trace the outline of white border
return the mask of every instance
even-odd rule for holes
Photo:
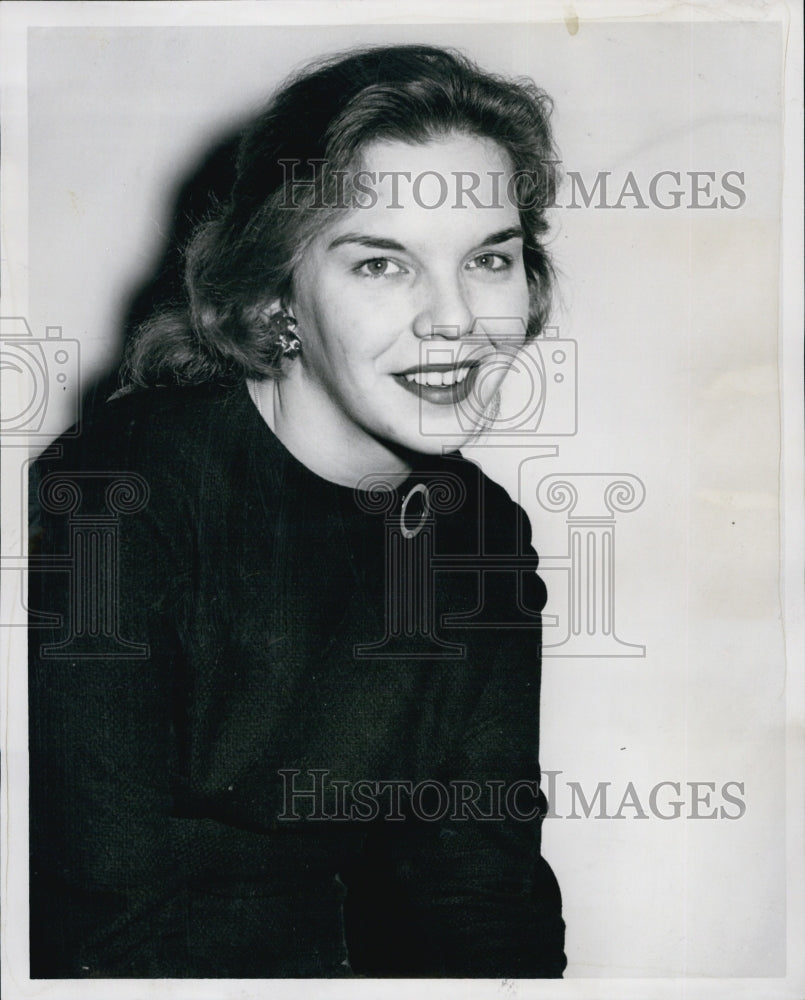
[[[218,25],[273,24],[495,22],[584,20],[697,21],[776,21],[787,25],[788,40],[785,66],[784,199],[781,272],[780,375],[782,391],[781,514],[783,555],[780,578],[784,609],[789,688],[787,706],[787,865],[789,890],[787,900],[787,976],[777,979],[576,979],[557,982],[462,980],[413,981],[245,980],[30,981],[27,977],[27,733],[23,629],[8,629],[2,640],[2,795],[0,825],[2,833],[2,990],[5,997],[109,998],[158,997],[184,998],[263,997],[400,997],[430,991],[441,997],[557,997],[624,1000],[728,997],[732,1000],[801,1000],[805,995],[805,750],[805,629],[802,571],[805,542],[803,459],[804,452],[801,320],[803,309],[801,232],[803,227],[802,82],[802,8],[798,2],[705,2],[669,5],[658,0],[580,0],[573,5],[552,0],[509,0],[494,6],[474,0],[445,1],[436,9],[431,0],[409,0],[401,17],[399,6],[388,0],[243,2],[37,3],[8,0],[0,6],[0,61],[3,67],[0,101],[3,129],[3,156],[0,189],[3,210],[1,314],[27,315],[27,214],[26,31],[29,26],[117,26]],[[19,511],[4,504],[4,539],[20,532]],[[17,606],[13,594],[0,595],[5,607]]]

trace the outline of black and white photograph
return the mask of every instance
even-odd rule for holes
[[[801,1000],[805,995],[805,651],[803,561],[802,11],[795,3],[534,3],[244,2],[10,2],[0,10],[2,503],[2,971],[4,996],[53,1000],[397,996]]]

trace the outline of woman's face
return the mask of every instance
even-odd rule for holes
[[[375,192],[374,204],[351,208],[314,238],[296,271],[291,305],[303,346],[281,386],[312,434],[323,435],[331,449],[344,449],[344,456],[365,455],[367,472],[384,471],[401,449],[436,454],[459,447],[476,433],[505,373],[525,337],[529,298],[522,254],[523,240],[518,210],[505,196],[511,168],[507,154],[492,141],[459,133],[422,144],[377,141],[364,150],[362,184]]]

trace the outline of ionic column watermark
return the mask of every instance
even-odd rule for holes
[[[368,513],[384,515],[385,594],[384,635],[376,642],[356,644],[353,651],[356,658],[433,659],[460,658],[466,653],[463,644],[447,641],[439,636],[434,597],[434,556],[435,516],[457,510],[465,500],[465,489],[460,477],[444,472],[426,477],[407,492],[401,500],[381,474],[363,477],[355,492],[357,506]],[[419,641],[410,644],[411,637]]]
[[[68,576],[68,635],[59,642],[41,644],[40,655],[43,659],[64,658],[147,658],[149,645],[132,641],[121,635],[119,614],[120,518],[143,510],[149,499],[149,485],[141,475],[131,472],[80,472],[52,473],[43,478],[39,491],[41,505],[44,512],[66,518],[67,554],[42,554],[37,561],[39,572],[66,572]],[[86,485],[91,487],[94,499],[99,488],[103,489],[105,511],[99,512],[94,501],[92,513],[81,513]]]
[[[541,558],[540,565],[543,570],[564,569],[568,577],[568,620],[567,637],[552,644],[547,627],[543,648],[545,656],[618,657],[645,657],[645,646],[622,641],[615,632],[615,514],[635,511],[644,501],[645,489],[640,478],[630,474],[584,473],[548,475],[537,486],[537,501],[548,511],[567,511],[568,550],[565,556]]]

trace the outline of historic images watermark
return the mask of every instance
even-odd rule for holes
[[[383,514],[385,523],[385,634],[354,647],[355,658],[461,658],[466,647],[450,638],[449,626],[502,629],[544,626],[543,656],[645,656],[645,646],[621,640],[615,631],[615,514],[636,510],[645,498],[645,485],[633,474],[573,473],[544,477],[535,498],[546,512],[566,511],[568,536],[567,553],[537,557],[524,545],[510,555],[491,554],[484,545],[485,510],[476,511],[481,531],[477,553],[454,558],[434,552],[438,515],[458,509],[466,500],[462,480],[443,471],[416,485],[404,499],[401,511],[392,505],[395,495],[382,476],[367,477],[355,492],[356,502],[369,513]],[[578,433],[578,345],[552,326],[524,349],[525,325],[520,317],[480,317],[467,337],[439,330],[421,345],[423,365],[472,364],[495,336],[496,362],[474,371],[456,390],[455,411],[462,434],[481,425],[488,443],[501,448],[528,445],[535,458],[558,454],[558,445],[544,442]],[[91,517],[81,509],[88,476],[79,472],[36,484],[28,506],[64,515],[69,522],[69,541],[63,553],[2,552],[0,572],[17,586],[27,570],[69,573],[71,595],[68,638],[47,648],[46,656],[80,656],[84,639],[97,652],[96,638],[104,637],[104,655],[140,658],[148,653],[131,645],[119,631],[116,582],[119,518],[134,513],[148,502],[148,486],[141,478],[122,471],[106,474],[103,512]],[[3,413],[3,434],[22,445],[49,441],[56,428],[54,398],[64,393],[75,419],[67,434],[79,434],[79,342],[63,337],[61,327],[48,327],[44,338],[35,338],[24,317],[2,319],[0,343],[3,368],[21,387]],[[478,582],[477,607],[438,621],[432,597],[438,572],[474,572]],[[565,609],[561,622],[553,615],[538,616],[523,598],[525,575],[536,571],[538,562],[541,570],[559,580]],[[489,412],[484,379],[500,377],[500,366],[517,375],[521,390],[514,410]],[[488,612],[486,582],[498,583],[503,573],[516,581],[516,613],[509,619]],[[30,622],[55,629],[63,624],[28,607]],[[102,587],[101,578],[110,564],[113,570]],[[20,476],[27,477],[30,462],[23,462]],[[423,418],[420,432],[432,433]],[[405,641],[414,635],[420,641],[414,646]],[[27,489],[21,479],[20,497]]]
[[[284,768],[277,771],[282,787],[282,807],[276,819],[283,821],[373,822],[380,819],[399,823],[409,819],[425,822],[502,821],[529,822],[543,818],[576,819],[740,820],[746,813],[745,782],[736,780],[704,781],[661,779],[648,786],[630,781],[625,784],[599,780],[593,787],[561,777],[563,771],[542,771],[542,788],[538,779],[500,780],[451,779],[447,781],[425,778],[415,782],[407,779],[338,779],[328,768]]]
[[[450,395],[456,426],[454,442],[457,448],[473,430],[483,435],[471,442],[478,447],[528,448],[529,456],[519,461],[519,505],[527,510],[535,501],[545,513],[566,513],[567,551],[537,557],[523,538],[508,555],[495,554],[486,544],[487,519],[482,495],[474,515],[479,531],[477,551],[457,557],[438,553],[439,514],[454,511],[467,500],[459,480],[443,472],[424,478],[404,498],[400,507],[384,475],[365,478],[355,491],[355,503],[368,513],[383,514],[385,529],[385,634],[376,641],[355,646],[355,657],[431,657],[439,659],[465,655],[464,647],[450,640],[449,626],[503,629],[543,626],[544,657],[645,657],[646,645],[621,639],[615,627],[616,539],[617,517],[641,508],[647,491],[640,477],[628,472],[569,472],[542,477],[533,495],[526,494],[523,471],[531,462],[558,455],[561,439],[578,434],[578,344],[550,325],[541,336],[526,343],[526,323],[521,317],[476,317],[472,330],[464,334],[456,328],[434,327],[432,336],[420,343],[420,434],[439,438],[446,451],[450,446],[450,432],[430,424],[427,393],[432,389]],[[474,573],[477,581],[475,608],[438,619],[431,600],[438,573]],[[561,597],[562,616],[537,614],[525,598],[527,576],[538,568],[552,577],[551,588]],[[500,585],[501,573],[516,582],[516,613],[510,620],[489,613],[487,599],[490,588]],[[509,374],[515,376],[518,390],[504,407],[488,388]],[[421,641],[416,654],[403,648],[400,639],[415,636]]]
[[[407,171],[329,170],[327,160],[280,159],[283,172],[284,209],[308,208],[330,210],[373,209],[383,197],[389,210],[403,209],[403,198],[412,201],[417,207],[433,210],[445,207],[492,209],[510,204],[522,209],[676,210],[740,210],[747,202],[745,171],[735,169],[727,171],[664,169],[648,175],[602,170],[586,175],[572,169],[563,170],[561,160],[545,161],[538,170],[489,171],[482,175],[472,171]],[[559,192],[551,180],[558,169],[566,182]]]

